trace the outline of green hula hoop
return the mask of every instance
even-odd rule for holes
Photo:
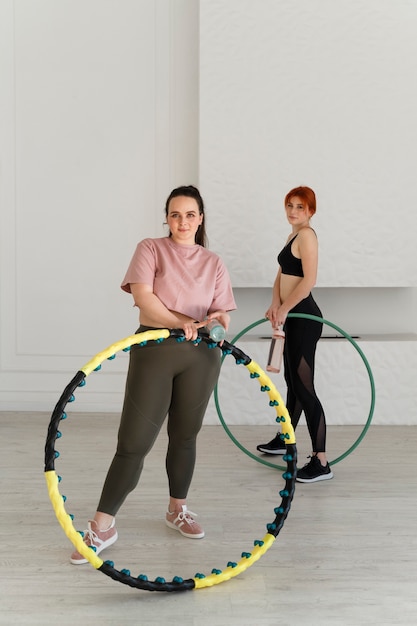
[[[368,361],[360,347],[348,333],[335,324],[321,317],[313,315],[300,313],[289,313],[288,317],[309,319],[320,322],[331,327],[341,334],[349,341],[359,354],[366,368],[369,379],[371,391],[371,400],[367,420],[359,436],[349,448],[342,454],[333,460],[329,461],[329,465],[334,465],[342,460],[355,450],[365,436],[371,423],[375,406],[375,385],[373,375]],[[285,469],[285,467],[267,461],[251,452],[240,443],[234,436],[225,422],[220,407],[218,395],[218,385],[216,385],[214,391],[214,399],[217,412],[221,423],[225,431],[236,446],[247,455],[256,461],[266,466],[281,470]],[[238,340],[252,329],[266,322],[270,322],[267,318],[263,318],[254,322],[246,327],[233,338],[230,343],[235,344]],[[223,354],[222,363],[225,357]]]

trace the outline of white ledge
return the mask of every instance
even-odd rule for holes
[[[353,333],[350,335],[356,342],[413,342],[417,341],[417,333],[393,333],[385,334]],[[248,333],[240,338],[237,342],[262,342],[270,340],[271,336],[267,334],[257,335]],[[334,341],[347,340],[346,338],[335,331],[334,333],[323,333],[320,341]],[[231,336],[228,341],[234,338]]]

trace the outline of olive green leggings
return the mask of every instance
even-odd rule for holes
[[[146,456],[152,447],[168,414],[167,428],[169,440],[166,458],[166,469],[168,477],[170,497],[185,500],[192,478],[195,464],[197,435],[201,428],[208,402],[219,375],[222,352],[217,348],[209,348],[204,341],[196,346],[190,341],[177,342],[175,338],[169,338],[158,344],[150,342],[145,346],[132,346],[127,377],[124,402],[119,429],[117,449],[106,478],[97,511],[112,515],[116,514],[129,493],[137,486]],[[137,332],[141,332],[149,328],[141,326]]]

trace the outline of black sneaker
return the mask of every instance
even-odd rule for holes
[[[315,454],[308,463],[301,469],[297,471],[296,481],[304,483],[310,483],[319,481],[326,480],[333,478],[333,474],[328,463],[323,467],[320,461]]]
[[[265,444],[261,444],[257,446],[257,450],[263,453],[274,455],[278,455],[280,454],[284,455],[286,452],[286,447],[284,442],[281,438],[279,433],[270,442]]]

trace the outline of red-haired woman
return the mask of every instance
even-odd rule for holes
[[[316,234],[310,225],[310,220],[316,211],[316,199],[314,191],[308,187],[301,186],[291,190],[286,196],[284,202],[287,219],[293,229],[278,257],[279,268],[273,287],[272,302],[265,315],[270,321],[273,329],[283,326],[285,333],[284,358],[284,374],[287,387],[287,408],[295,429],[303,410],[312,443],[312,454],[310,460],[297,474],[297,481],[307,483],[330,479],[334,477],[326,458],[326,422],[323,407],[314,389],[314,373],[316,346],[322,331],[322,324],[314,320],[299,318],[287,317],[289,313],[302,313],[323,317],[311,293],[316,281],[318,261],[318,243]],[[261,452],[271,454],[285,454],[285,444],[278,433],[270,443],[257,445],[257,449]]]

